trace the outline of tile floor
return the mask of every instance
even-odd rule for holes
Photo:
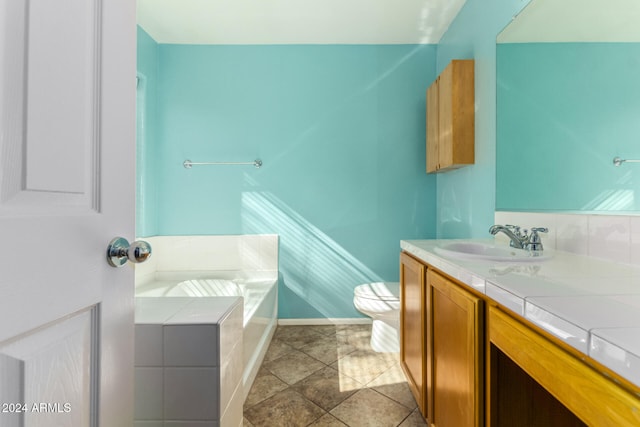
[[[264,361],[244,405],[244,427],[340,426],[403,427],[426,426],[407,384],[399,363],[398,354],[373,352],[369,344],[371,325],[334,325],[328,326],[278,326]]]

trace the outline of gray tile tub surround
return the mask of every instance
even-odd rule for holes
[[[216,297],[212,298],[178,298],[168,305],[165,298],[144,298],[136,308],[136,321],[146,323],[136,323],[135,393],[135,426],[170,425],[196,425],[201,426],[240,425],[242,418],[241,400],[243,367],[242,344],[243,310],[242,297]]]

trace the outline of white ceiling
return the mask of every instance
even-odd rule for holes
[[[503,31],[498,37],[498,43],[551,42],[640,42],[640,0],[532,0],[527,6]]]
[[[437,43],[464,4],[465,0],[211,0],[137,0],[138,23],[157,43],[186,44],[426,44]]]

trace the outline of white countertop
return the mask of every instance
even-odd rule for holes
[[[612,262],[554,250],[552,258],[541,262],[503,262],[461,259],[436,253],[435,248],[454,240],[413,240],[401,242],[401,248],[407,252],[484,294],[532,322],[636,384],[640,387],[640,267]],[[490,244],[501,245],[491,240],[463,240]]]

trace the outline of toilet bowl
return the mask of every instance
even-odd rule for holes
[[[357,286],[354,290],[354,306],[362,313],[372,318],[371,347],[378,352],[399,352],[399,315],[400,311],[399,290],[399,283],[387,282],[376,282]]]

